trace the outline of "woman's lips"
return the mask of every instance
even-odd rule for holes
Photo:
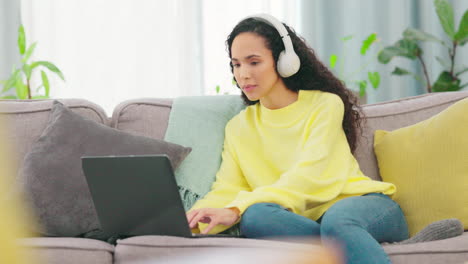
[[[252,90],[256,87],[258,86],[254,85],[247,85],[245,86],[244,87],[244,91],[247,92],[251,91]]]

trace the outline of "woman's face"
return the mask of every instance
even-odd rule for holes
[[[271,50],[266,47],[264,38],[254,33],[247,32],[237,35],[233,41],[231,48],[231,62],[233,66],[234,76],[239,86],[250,101],[254,101],[262,99],[272,100],[271,97],[275,95],[275,90],[278,90],[280,86],[284,86],[282,80],[276,72],[274,59]]]

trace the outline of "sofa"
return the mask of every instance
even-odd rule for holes
[[[115,246],[99,240],[73,237],[34,237],[22,238],[17,241],[28,253],[43,259],[44,263],[175,263],[189,262],[198,263],[193,256],[199,256],[201,260],[205,254],[218,257],[217,262],[229,263],[229,256],[241,252],[247,257],[242,262],[256,261],[250,253],[264,256],[286,252],[303,252],[308,250],[312,252],[319,247],[293,241],[271,241],[237,238],[211,238],[195,239],[160,236],[141,236],[118,240]],[[376,129],[392,130],[411,125],[435,115],[461,99],[468,97],[468,91],[427,94],[363,106],[363,110],[366,116],[363,136],[360,140],[355,155],[364,173],[373,179],[381,180],[378,165],[373,149],[373,134]],[[158,139],[163,139],[166,131],[171,110],[172,99],[145,98],[125,101],[117,106],[110,118],[99,105],[83,99],[58,99],[74,112],[100,123],[122,131]],[[0,105],[0,114],[6,125],[6,138],[14,147],[15,151],[12,158],[20,168],[24,157],[45,128],[52,105],[52,100],[1,100]],[[404,245],[384,245],[384,249],[389,255],[393,263],[399,264],[408,263],[468,263],[468,232],[465,231],[463,235],[447,239]],[[240,261],[233,258],[232,263]],[[219,251],[218,255],[211,253]]]

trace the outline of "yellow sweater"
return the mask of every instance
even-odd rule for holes
[[[396,188],[393,184],[372,180],[362,173],[356,160],[352,154],[342,127],[344,112],[344,104],[337,95],[325,92],[300,90],[297,101],[283,108],[271,110],[258,103],[248,107],[228,122],[226,126],[224,148],[222,155],[222,163],[210,192],[193,206],[191,210],[202,208],[224,208],[237,207],[242,214],[252,204],[266,202],[277,203],[300,215],[316,220],[337,201],[344,198],[374,192],[378,192],[391,195],[395,192]],[[230,227],[219,225],[209,233],[221,232]],[[202,230],[206,225],[200,223]]]

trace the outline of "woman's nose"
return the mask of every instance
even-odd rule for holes
[[[239,75],[241,79],[246,79],[250,78],[250,70],[246,67],[240,67],[239,71]]]

